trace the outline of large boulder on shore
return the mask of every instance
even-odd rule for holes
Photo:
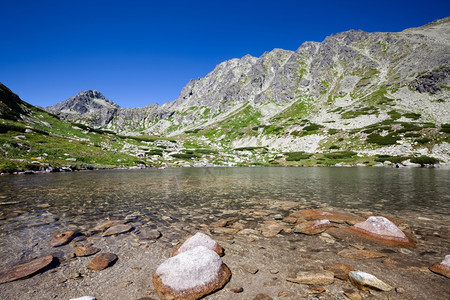
[[[207,235],[203,233],[199,232],[194,235],[190,237],[183,243],[176,247],[174,251],[172,256],[175,256],[183,252],[190,250],[199,246],[203,246],[215,252],[220,256],[223,256],[223,249],[217,242]]]
[[[227,266],[223,263],[219,255],[214,251],[204,246],[198,246],[182,252],[168,259],[159,266],[153,275],[153,283],[156,291],[161,299],[184,299],[189,300],[198,299],[223,287],[230,279],[231,273]]]

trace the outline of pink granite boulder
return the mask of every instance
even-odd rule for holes
[[[168,259],[159,266],[152,276],[155,289],[161,299],[198,299],[223,287],[229,280],[231,276],[231,272],[223,262],[218,254],[205,246],[198,246],[186,250]]]
[[[433,272],[442,275],[448,278],[450,278],[450,255],[446,255],[443,261],[435,264],[428,268]]]
[[[175,256],[183,252],[190,250],[199,246],[203,246],[215,252],[220,256],[223,256],[223,249],[217,242],[207,235],[203,233],[199,232],[194,235],[188,238],[185,242],[178,246],[176,248],[174,251],[172,256]]]
[[[350,229],[366,237],[374,239],[381,241],[389,242],[401,244],[409,244],[413,242],[407,237],[403,231],[398,228],[395,224],[386,218],[381,216],[370,216],[366,221],[355,224]]]

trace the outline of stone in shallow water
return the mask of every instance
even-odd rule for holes
[[[257,294],[252,300],[272,300],[274,299],[266,294],[259,293],[261,294]]]
[[[378,279],[378,278],[371,274],[360,271],[351,271],[349,274],[350,281],[360,288],[363,289],[366,287],[373,288],[384,291],[389,291],[393,289],[393,287],[389,285]]]
[[[45,268],[53,262],[53,256],[49,255],[44,257],[33,260],[27,263],[16,266],[11,269],[4,272],[0,273],[0,284],[12,281],[30,276],[36,273]]]
[[[64,232],[63,232],[56,235],[49,241],[51,242],[49,242],[52,247],[57,247],[62,246],[68,243],[74,238],[76,237],[77,233],[74,231],[70,231],[72,230]]]
[[[75,248],[74,253],[77,257],[81,257],[88,256],[98,253],[100,250],[101,249],[91,246],[82,246]]]
[[[354,224],[358,222],[363,221],[364,219],[356,215],[349,213],[343,213],[329,212],[317,209],[303,209],[291,214],[290,217],[296,217],[303,218],[309,220],[317,220],[326,219],[334,223],[345,223]]]
[[[161,237],[161,232],[156,229],[142,228],[140,228],[137,232],[133,233],[132,234],[136,237],[141,240],[155,240]]]
[[[156,291],[161,299],[197,299],[214,291],[223,287],[230,280],[231,272],[223,262],[218,254],[205,246],[196,246],[168,259],[159,266],[153,275],[153,283]]]
[[[99,271],[105,269],[110,266],[111,266],[116,262],[118,258],[116,254],[110,253],[102,253],[98,255],[90,262],[89,266],[88,264],[88,269]]]
[[[189,237],[185,242],[177,247],[174,251],[172,256],[174,256],[186,251],[190,250],[199,246],[203,246],[217,253],[218,255],[223,256],[223,249],[217,242],[207,235],[203,233],[199,232],[193,236]]]
[[[342,280],[346,280],[348,279],[348,275],[350,271],[354,271],[356,269],[354,269],[348,265],[344,264],[336,264],[334,265],[324,266],[324,269],[327,270],[331,271],[334,273],[334,277],[335,277]]]
[[[328,285],[333,283],[334,281],[334,273],[330,271],[325,270],[323,271],[302,271],[298,272],[295,278],[291,278],[289,277],[285,279],[288,281],[302,284],[317,285]]]
[[[264,237],[268,238],[270,237],[274,237],[283,230],[284,227],[282,225],[275,221],[270,221],[261,225],[261,233]]]
[[[132,230],[133,227],[129,225],[123,224],[119,224],[121,225],[116,225],[111,227],[105,231],[105,232],[101,235],[105,237],[108,236],[115,235],[128,232]]]
[[[428,268],[433,272],[442,275],[448,278],[450,278],[450,255],[446,255],[443,261],[435,264]]]
[[[403,243],[409,243],[410,241],[408,238],[395,224],[384,217],[380,216],[370,216],[366,221],[358,223],[352,226],[352,229],[364,234],[383,240],[388,240],[395,241]]]
[[[71,300],[96,300],[96,298],[91,296],[82,296],[84,297],[74,298],[69,299]]]
[[[124,224],[127,222],[124,220],[110,220],[108,221],[97,226],[96,226],[89,231],[91,231],[95,232],[96,231],[102,231],[116,225]]]
[[[343,249],[337,253],[339,256],[347,258],[366,259],[379,258],[383,257],[387,257],[389,255],[382,253],[378,252],[369,250],[349,249]]]
[[[298,224],[293,228],[293,232],[297,233],[301,233],[305,234],[312,235],[320,233],[324,231],[328,228],[333,226],[330,222],[329,220],[323,219],[324,220],[320,220],[306,221]]]

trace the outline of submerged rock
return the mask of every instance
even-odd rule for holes
[[[89,256],[97,253],[101,250],[100,249],[92,246],[82,246],[75,248],[74,252],[75,256],[80,257]]]
[[[327,229],[333,226],[329,220],[323,219],[324,220],[320,220],[306,221],[298,224],[293,228],[293,232],[297,233],[301,233],[311,235],[321,233]]]
[[[74,238],[76,237],[77,233],[74,231],[65,231],[54,236],[49,242],[52,247],[57,247],[62,246],[68,243]]]
[[[284,227],[282,225],[275,221],[269,221],[271,222],[267,222],[261,225],[261,233],[264,237],[268,238],[270,237],[274,237],[283,230]]]
[[[386,257],[389,255],[382,253],[378,252],[369,250],[351,249],[343,249],[337,253],[339,256],[347,258],[366,259],[379,258]]]
[[[368,287],[384,291],[389,291],[393,289],[393,287],[378,279],[378,278],[371,274],[360,271],[352,271],[350,272],[349,273],[349,277],[350,281],[360,288],[363,289]]]
[[[106,230],[106,231],[101,235],[105,237],[107,236],[116,235],[124,233],[131,231],[133,227],[129,225],[123,224],[118,224],[120,225],[115,225]]]
[[[303,284],[316,285],[328,285],[333,283],[334,281],[334,273],[330,271],[324,270],[322,271],[301,271],[296,274],[296,277],[287,277],[286,280],[291,282]]]
[[[90,232],[97,232],[105,230],[111,227],[117,225],[124,224],[128,221],[122,220],[110,220],[106,222],[96,226],[91,229],[90,228]]]
[[[217,242],[207,235],[203,233],[199,232],[193,236],[189,237],[185,242],[177,247],[174,251],[172,256],[175,256],[183,252],[190,250],[199,246],[203,246],[217,253],[218,255],[223,256],[223,249]]]
[[[346,280],[349,278],[348,275],[350,271],[355,271],[355,269],[354,269],[348,265],[344,264],[333,264],[335,265],[324,266],[324,270],[327,270],[333,272],[335,277],[342,280]]]
[[[358,222],[363,221],[364,219],[356,215],[349,213],[343,213],[329,212],[317,209],[304,209],[296,212],[290,215],[292,217],[303,218],[309,220],[321,220],[326,219],[334,223],[345,223],[354,224]]]
[[[91,296],[82,296],[84,297],[74,298],[69,299],[71,300],[96,300],[96,298]]]
[[[429,270],[435,273],[445,276],[445,277],[450,278],[450,255],[446,255],[443,261],[439,263],[437,263],[429,267]]]
[[[20,265],[16,266],[11,269],[4,272],[0,273],[0,284],[24,278],[32,275],[40,271],[50,265],[53,261],[53,255],[42,257]]]
[[[230,279],[231,273],[227,266],[223,263],[219,255],[211,249],[201,245],[193,248],[188,249],[168,259],[159,266],[153,275],[153,283],[156,291],[161,299],[198,299],[214,291],[223,287]]]
[[[89,266],[88,264],[88,269],[99,271],[108,268],[108,267],[113,265],[117,260],[118,259],[117,255],[116,255],[112,253],[102,253],[98,255],[90,262]]]

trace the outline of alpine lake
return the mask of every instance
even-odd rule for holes
[[[448,299],[450,295],[449,278],[431,272],[427,268],[450,254],[450,172],[450,168],[322,167],[258,167],[253,168],[186,168],[127,170],[103,170],[0,177],[0,272],[24,262],[50,254],[58,259],[57,265],[26,279],[0,284],[0,299],[66,299],[90,295],[100,299],[157,299],[151,280],[151,275],[162,261],[169,257],[176,245],[197,232],[204,232],[217,241],[226,250],[223,259],[232,272],[232,279],[223,289],[206,297],[206,299],[252,299],[261,293],[276,299],[347,299],[351,289],[365,299]],[[351,213],[365,218],[372,215],[383,216],[393,220],[416,239],[416,246],[411,248],[391,247],[342,240],[329,234],[307,235],[292,232],[292,224],[282,221],[291,214],[302,209],[318,209],[329,212]],[[300,270],[316,270],[335,263],[345,263],[356,269],[371,273],[396,288],[392,291],[360,290],[349,282],[336,279],[333,284],[316,287],[286,281],[287,276]],[[86,268],[92,257],[75,257],[71,255],[75,246],[90,244],[118,255],[117,264],[97,273]],[[91,228],[110,220],[124,220],[134,228],[131,232],[109,237],[85,234]],[[336,254],[341,250],[357,247],[385,254],[382,258],[368,259],[342,257]],[[48,242],[54,235],[69,230],[80,232],[79,236],[65,246],[51,247]],[[261,234],[265,224],[275,221],[286,228],[269,238]],[[157,239],[143,239],[140,234],[147,230],[159,230],[162,236]],[[211,226],[222,220],[232,220],[233,224],[222,227]],[[399,263],[385,263],[386,258]],[[349,224],[334,224],[339,228]]]

